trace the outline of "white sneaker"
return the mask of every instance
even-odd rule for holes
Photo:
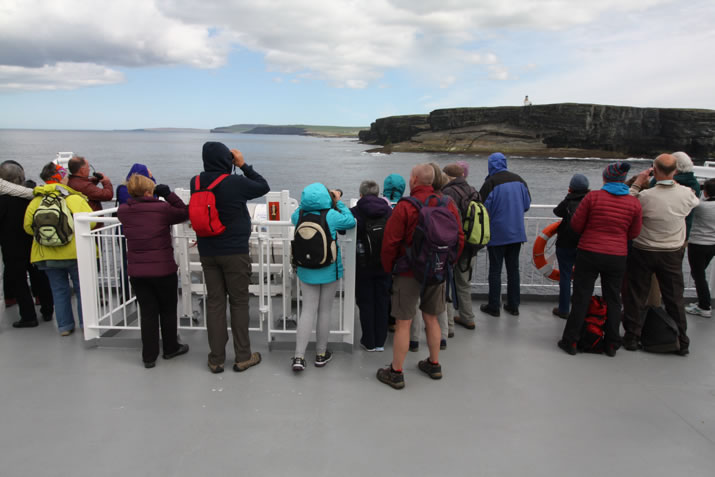
[[[361,342],[360,344],[360,348],[365,351],[368,352],[374,352],[378,350],[375,348],[369,348],[364,345]]]
[[[383,347],[376,347],[374,350],[374,351],[379,352],[384,352],[385,348]]]
[[[686,313],[710,318],[711,316],[711,310],[705,310],[700,308],[697,303],[692,303],[688,305],[685,308]]]

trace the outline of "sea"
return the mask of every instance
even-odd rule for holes
[[[159,183],[164,183],[173,188],[188,188],[190,178],[202,170],[201,150],[205,141],[221,141],[229,147],[241,150],[247,162],[267,180],[272,191],[289,190],[291,197],[299,199],[303,187],[318,181],[329,187],[343,190],[345,198],[357,198],[360,182],[369,179],[374,180],[381,186],[386,175],[398,173],[408,182],[411,168],[418,163],[433,162],[441,167],[459,160],[469,163],[468,182],[479,190],[487,174],[487,155],[440,153],[367,153],[375,146],[360,144],[357,139],[278,135],[233,134],[201,132],[11,130],[0,130],[0,162],[11,158],[23,165],[27,177],[40,183],[39,174],[43,166],[55,158],[57,151],[71,151],[88,159],[95,170],[109,176],[115,187],[124,181],[133,163],[141,163],[148,166]],[[596,158],[553,158],[508,156],[508,168],[527,182],[534,204],[557,204],[566,194],[570,178],[576,173],[583,173],[589,180],[592,188],[600,188],[602,170],[611,160]],[[630,158],[633,174],[650,166],[651,158]]]

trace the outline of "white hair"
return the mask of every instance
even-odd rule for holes
[[[689,155],[685,152],[679,151],[671,154],[676,158],[676,168],[678,172],[682,173],[693,172],[693,162]]]

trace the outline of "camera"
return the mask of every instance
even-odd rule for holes
[[[104,175],[98,172],[94,172],[93,175],[97,180],[101,181],[104,177]]]

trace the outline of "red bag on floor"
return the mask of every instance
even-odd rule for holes
[[[581,337],[578,344],[578,348],[583,352],[594,353],[602,353],[604,350],[604,343],[605,333],[604,329],[607,316],[607,308],[605,300],[599,296],[592,296],[582,330]]]

